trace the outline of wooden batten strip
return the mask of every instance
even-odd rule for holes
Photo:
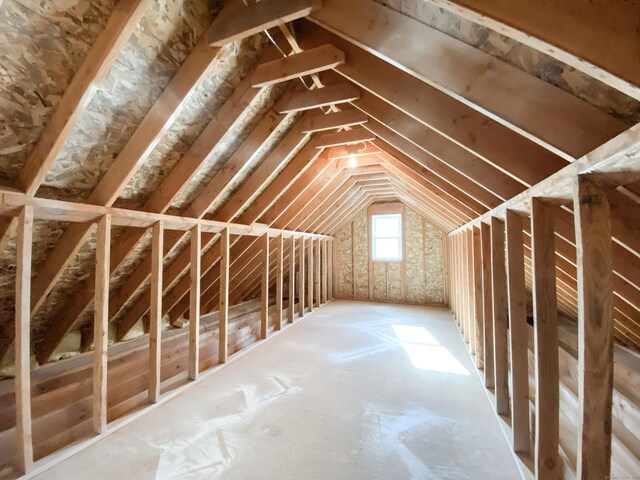
[[[360,127],[350,130],[346,130],[335,133],[326,133],[320,136],[316,144],[316,148],[322,149],[344,145],[357,144],[375,140],[376,136],[368,130]]]
[[[201,277],[201,229],[199,224],[191,229],[190,250],[190,281],[189,334],[189,364],[188,371],[189,379],[196,380],[199,374],[200,318],[200,305],[201,289],[200,285]]]
[[[93,341],[94,345],[93,364],[93,429],[96,434],[104,434],[107,428],[107,381],[108,359],[107,353],[108,349],[108,324],[109,318],[108,311],[111,239],[111,219],[109,215],[105,215],[98,225],[97,233],[95,279]]]

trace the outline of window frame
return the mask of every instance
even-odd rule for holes
[[[369,222],[370,260],[373,262],[397,262],[402,263],[404,260],[404,210],[402,204],[397,204],[384,204],[372,205],[369,209]],[[379,216],[395,216],[399,217],[400,227],[398,236],[386,237],[376,236],[374,230],[374,217]],[[397,239],[399,243],[399,258],[376,258],[375,253],[375,247],[376,239]]]

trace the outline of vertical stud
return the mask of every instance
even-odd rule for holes
[[[268,233],[265,233],[262,238],[262,272],[261,295],[261,339],[266,339],[268,335],[269,317],[269,238]]]
[[[276,239],[276,310],[275,329],[278,331],[282,329],[283,289],[284,261],[284,238],[281,233]]]
[[[199,373],[199,342],[200,320],[200,306],[201,288],[200,284],[201,274],[201,226],[198,224],[191,229],[190,250],[190,311],[189,334],[189,367],[188,371],[189,379],[196,380]]]
[[[484,331],[483,335],[484,349],[484,366],[485,386],[493,389],[495,380],[494,373],[493,325],[492,290],[491,257],[491,249],[490,226],[485,223],[481,223],[480,227],[481,241],[482,265],[483,316],[484,320]]]
[[[304,317],[305,313],[305,248],[306,239],[303,235],[300,239],[299,258],[299,264],[298,287],[299,309],[299,316],[300,318]]]
[[[562,468],[559,456],[559,371],[556,286],[555,265],[555,251],[553,213],[548,205],[540,199],[532,198],[531,212],[533,292],[536,394],[535,468],[536,480],[562,479]]]
[[[482,258],[480,238],[480,231],[478,227],[473,227],[473,282],[475,322],[475,340],[476,349],[475,364],[477,368],[484,368],[484,345],[483,334],[484,330],[483,313],[482,269]]]
[[[574,182],[574,207],[577,255],[578,297],[578,381],[580,412],[577,478],[581,480],[609,478],[611,471],[611,453],[614,325],[613,312],[613,282],[610,210],[607,193],[601,188],[585,178],[579,176]]]
[[[153,225],[152,248],[152,262],[150,317],[150,347],[149,370],[149,401],[152,403],[157,403],[160,397],[161,369],[161,331],[162,309],[163,267],[164,243],[164,223],[160,221]]]
[[[511,411],[513,442],[514,451],[520,453],[528,453],[530,448],[529,411],[528,358],[528,331],[526,305],[526,294],[524,260],[523,227],[522,217],[514,211],[506,210],[506,219],[507,275],[511,366],[512,406]]]
[[[32,239],[34,214],[32,206],[25,206],[19,216],[16,244],[17,253],[16,258],[15,343],[15,371],[16,421],[17,455],[18,467],[22,472],[27,473],[31,470],[33,463],[33,458],[31,406],[30,348],[31,285]]]
[[[295,287],[297,278],[295,272],[296,267],[295,256],[296,244],[295,237],[296,236],[292,235],[289,242],[290,246],[290,254],[289,259],[290,263],[289,268],[289,299],[288,320],[289,324],[294,322],[295,312]]]
[[[508,318],[507,293],[505,259],[505,227],[503,222],[492,216],[491,221],[491,231],[492,289],[494,352],[494,365],[495,379],[494,384],[496,400],[496,410],[498,414],[509,415],[509,385],[508,362]]]
[[[308,239],[308,267],[307,271],[308,279],[308,304],[309,312],[313,312],[314,308],[314,248],[314,244],[313,237]]]
[[[107,379],[108,357],[107,353],[108,345],[109,295],[111,220],[111,215],[106,215],[98,222],[97,233],[94,302],[94,326],[93,330],[94,336],[93,341],[94,345],[93,366],[93,429],[96,434],[101,434],[107,431]]]
[[[230,233],[227,227],[221,232],[220,245],[220,254],[221,258],[220,262],[219,299],[219,363],[226,363],[228,355],[228,326],[229,288],[230,278],[229,274],[230,258]]]

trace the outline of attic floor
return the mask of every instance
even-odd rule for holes
[[[40,475],[40,479],[213,479],[385,479],[519,479],[518,471],[450,315],[446,309],[341,301],[335,301],[255,349],[148,414]]]

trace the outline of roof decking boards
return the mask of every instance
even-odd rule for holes
[[[90,0],[80,9],[59,1],[7,0],[0,2],[0,40],[4,45],[0,91],[0,247],[2,251],[0,359],[11,373],[16,353],[16,375],[25,377],[25,341],[40,365],[56,358],[59,347],[69,335],[83,335],[82,350],[90,349],[94,332],[94,301],[102,308],[117,340],[129,339],[136,324],[155,334],[164,315],[174,323],[189,318],[195,299],[190,294],[199,272],[200,312],[204,315],[277,291],[278,319],[283,307],[283,274],[297,262],[326,275],[329,244],[317,243],[317,235],[332,237],[372,203],[399,200],[450,237],[448,248],[465,259],[450,264],[454,293],[471,296],[475,274],[477,237],[483,229],[502,242],[504,235],[494,231],[515,215],[521,216],[525,285],[536,299],[536,277],[555,274],[558,312],[575,323],[591,304],[584,299],[585,273],[596,269],[580,252],[594,253],[588,241],[605,242],[589,226],[590,209],[576,202],[576,186],[606,197],[606,205],[592,215],[608,216],[612,242],[604,265],[611,265],[610,297],[599,300],[598,308],[611,308],[612,339],[640,352],[640,84],[635,61],[640,44],[633,21],[601,0],[592,8],[604,11],[601,27],[588,11],[576,17],[560,2],[549,2],[534,19],[524,2],[488,2],[477,8],[472,2],[441,0],[320,0],[225,2],[192,1]],[[553,230],[548,238],[537,235],[529,220],[533,204]],[[540,237],[548,243],[544,254],[555,261],[553,271],[542,271],[536,257]],[[591,50],[594,32],[606,32],[621,14],[620,27]],[[451,305],[471,329],[473,310],[460,303]],[[332,278],[318,279],[316,285],[300,285],[303,296],[316,294],[320,284],[330,286]],[[198,268],[193,268],[193,231],[201,231]],[[33,213],[32,259],[24,260],[31,229],[26,212]],[[102,259],[98,280],[109,284],[96,293],[95,257]],[[554,15],[570,26],[560,32],[548,26]],[[581,369],[599,369],[586,352]],[[609,57],[602,50],[613,42],[619,51]],[[506,336],[497,342],[506,359]],[[273,250],[260,235],[269,231]],[[26,290],[24,276],[30,268],[32,277]],[[266,299],[261,308],[266,319],[270,308]],[[507,246],[518,235],[507,231]],[[607,324],[593,329],[610,334]],[[498,323],[504,329],[504,307]]]

